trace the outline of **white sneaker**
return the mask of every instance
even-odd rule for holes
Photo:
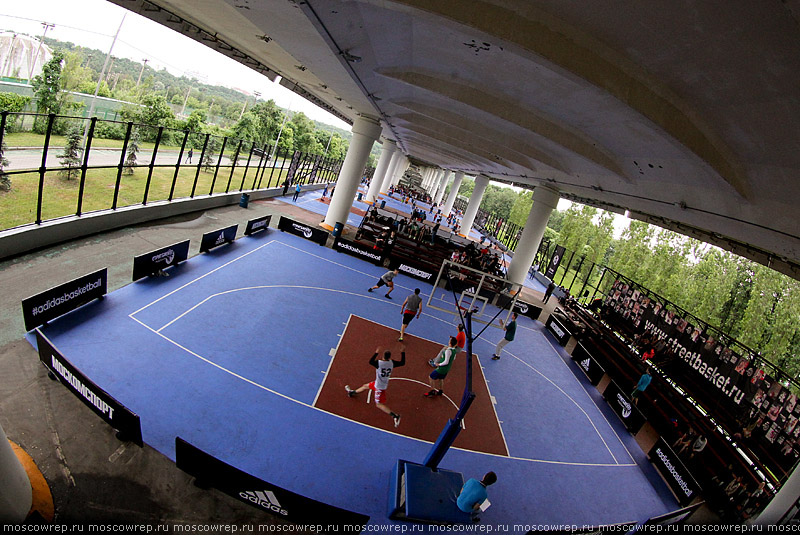
[[[348,385],[345,385],[345,388],[349,397],[354,397],[357,393],[355,390],[351,389],[352,388]]]
[[[401,417],[402,416],[398,415],[393,417],[394,427],[396,428],[398,427],[400,423]]]

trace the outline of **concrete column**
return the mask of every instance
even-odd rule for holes
[[[532,264],[546,228],[547,223],[552,212],[557,206],[559,199],[559,192],[546,186],[537,186],[533,193],[533,204],[507,272],[507,278],[513,282],[523,284]]]
[[[460,234],[463,236],[469,236],[476,215],[486,189],[491,179],[483,175],[479,175],[475,177],[475,186],[471,197],[463,216]]]
[[[381,154],[372,180],[366,195],[366,203],[371,204],[376,201],[377,196],[380,192],[386,174],[388,170],[393,156],[397,150],[396,142],[387,139],[383,143]]]
[[[431,168],[427,167],[423,170],[422,176],[421,187],[426,190],[430,176]]]
[[[438,190],[434,199],[434,201],[438,206],[441,202],[448,182],[453,172],[448,170],[445,173],[444,177],[439,186]]]
[[[457,172],[455,175],[454,181],[449,194],[442,209],[443,217],[447,217],[452,209],[459,189],[464,177],[464,172]]]
[[[444,177],[445,170],[441,169],[437,169],[434,173],[431,180],[429,188],[426,190],[432,198],[435,196],[438,187],[439,181]]]
[[[32,490],[29,478],[11,446],[1,426],[0,429],[0,489],[0,523],[7,524],[19,524],[24,521],[32,505]]]
[[[406,156],[402,155],[394,174],[391,184],[393,185],[397,185],[407,169],[409,168],[410,162]]]
[[[389,164],[380,189],[380,194],[387,195],[396,169],[403,155],[401,151],[397,150],[393,153],[391,160]]]
[[[354,123],[351,131],[353,135],[338,178],[337,184],[324,220],[321,226],[332,231],[336,222],[346,223],[366,164],[373,144],[379,137],[381,133],[381,127],[377,120],[365,117],[358,117]]]

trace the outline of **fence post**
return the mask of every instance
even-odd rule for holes
[[[193,185],[191,193],[190,198],[194,198],[199,177],[200,170],[202,165],[209,140],[211,134],[206,134],[206,135],[200,157],[198,161],[197,168]]]
[[[228,138],[223,136],[223,141],[221,149],[219,154],[217,163],[215,167],[215,170],[210,190],[208,194],[212,196],[215,185],[216,180],[221,163],[224,153]]]
[[[84,193],[86,176],[88,165],[88,161],[90,153],[94,130],[96,125],[97,117],[92,117],[90,121],[89,131],[88,131],[82,167],[81,168],[81,176],[78,195],[76,215],[80,216],[82,212],[82,198]]]
[[[117,207],[119,190],[121,183],[121,177],[123,172],[127,149],[131,134],[133,125],[133,122],[128,122],[126,133],[121,153],[116,180],[111,210],[116,210]]]
[[[39,225],[42,221],[42,212],[43,192],[46,169],[47,151],[48,151],[50,139],[56,115],[52,113],[48,115],[48,121],[43,148],[41,165],[39,169],[40,178],[39,179],[37,203],[37,212],[35,224]]]
[[[243,189],[247,174],[249,170],[250,164],[255,146],[255,142],[251,142],[251,147],[249,151],[248,158],[240,185],[239,191],[241,192]]]
[[[158,150],[164,127],[160,126],[158,129],[157,136],[154,147],[150,165],[149,166],[149,170],[144,192],[142,204],[145,205],[147,204],[147,199],[151,182],[152,175],[156,159]]]
[[[255,174],[252,187],[251,189],[255,190],[256,189],[260,189],[261,183],[261,177],[263,177],[263,173],[262,164],[264,164],[264,157],[266,153],[267,148],[267,144],[265,143],[263,148]],[[258,183],[256,186],[256,182]]]
[[[173,200],[174,192],[177,180],[179,173],[182,160],[186,144],[188,140],[189,132],[187,129],[184,136],[176,165],[176,167],[168,199],[170,202]]]
[[[231,161],[231,169],[228,181],[226,187],[225,193],[228,193],[232,179],[235,169],[237,161],[239,157],[243,140],[240,139],[238,145],[233,154]]]

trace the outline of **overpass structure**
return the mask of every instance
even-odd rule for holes
[[[399,152],[423,166],[462,172],[527,188],[545,188],[566,199],[616,212],[691,236],[766,265],[795,278],[800,278],[800,224],[795,207],[800,196],[800,75],[799,2],[693,1],[583,2],[557,0],[493,0],[462,2],[447,0],[111,0],[193,38],[249,66],[352,124],[360,118],[379,122],[383,140],[395,142]]]

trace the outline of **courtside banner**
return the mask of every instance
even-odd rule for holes
[[[249,220],[245,230],[244,235],[248,236],[257,232],[268,229],[271,221],[271,215],[265,216]]]
[[[680,505],[685,506],[689,504],[697,495],[701,488],[689,471],[680,459],[672,450],[662,437],[660,437],[648,454],[649,459],[659,471],[677,498]]]
[[[432,282],[438,272],[433,272],[428,265],[414,263],[394,257],[390,255],[390,267],[399,269],[401,273],[426,282]]]
[[[604,392],[603,396],[611,407],[621,419],[630,433],[635,434],[639,431],[646,421],[645,417],[631,401],[629,396],[623,392],[615,382],[611,381]]]
[[[344,510],[303,496],[266,482],[229,465],[192,445],[179,437],[176,437],[176,465],[180,469],[196,478],[198,484],[213,487],[238,500],[292,522],[320,525],[323,533],[341,531],[342,526],[349,526],[352,533],[358,533],[369,520],[369,516]]]
[[[605,374],[605,371],[602,367],[586,348],[579,342],[574,349],[571,358],[577,363],[587,376],[593,386],[597,386],[602,378]]]
[[[345,253],[362,259],[377,265],[382,265],[384,258],[380,253],[375,250],[347,240],[338,237],[334,240],[333,249],[339,252]]]
[[[186,240],[167,247],[134,257],[132,281],[135,281],[144,277],[154,274],[160,270],[176,265],[188,259],[190,240]]]
[[[55,376],[57,380],[75,394],[78,398],[111,426],[118,431],[120,440],[130,441],[143,448],[140,421],[139,417],[121,404],[106,392],[101,389],[76,368],[60,353],[40,330],[36,329],[37,346],[41,362]]]
[[[525,302],[518,299],[514,304],[514,310],[520,314],[530,317],[532,319],[537,320],[541,314],[542,308]]]
[[[313,228],[308,225],[283,216],[281,216],[278,225],[278,229],[299,236],[323,246],[326,244],[328,236],[328,232],[320,229]]]
[[[103,297],[107,292],[107,267],[103,269],[55,287],[46,291],[23,300],[22,305],[25,328],[27,332],[83,305],[97,298]]]
[[[207,252],[214,248],[224,244],[231,243],[235,240],[238,225],[234,225],[229,227],[209,232],[203,235],[200,247],[200,252],[202,253]]]
[[[565,346],[569,340],[571,334],[563,324],[562,322],[558,320],[554,314],[551,314],[546,323],[547,328],[557,339],[561,346]]]

